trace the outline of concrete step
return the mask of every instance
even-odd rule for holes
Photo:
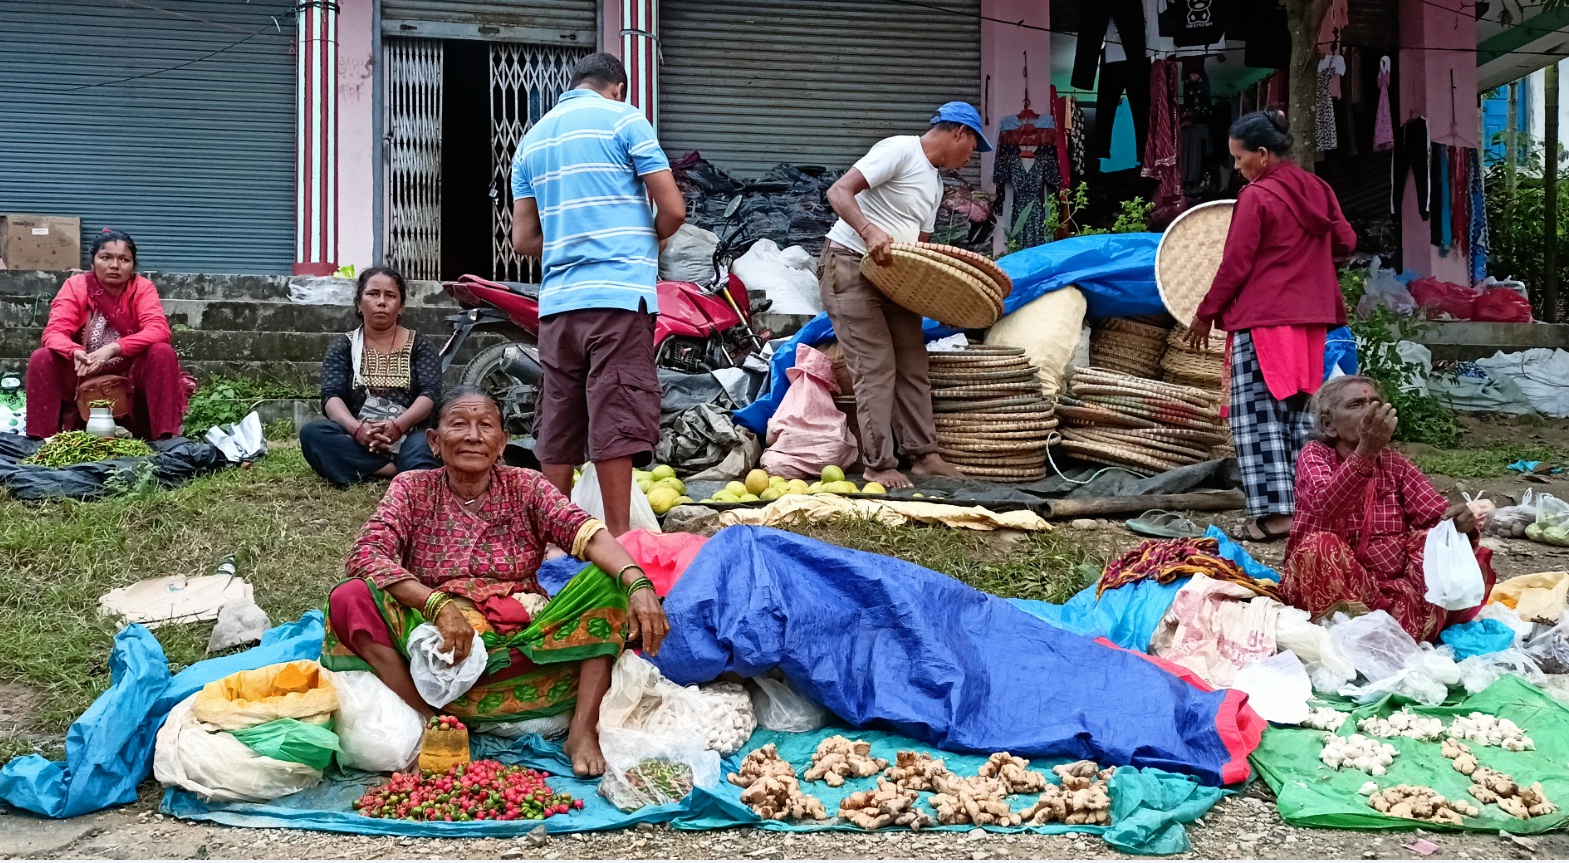
[[[162,299],[211,300],[267,300],[290,301],[290,284],[300,277],[227,274],[201,274],[144,272],[139,274],[153,281]],[[65,272],[18,270],[0,270],[0,295],[52,298],[71,273]],[[440,282],[412,280],[408,282],[407,306],[452,306],[456,304],[442,291]]]
[[[359,323],[352,307],[333,305],[305,305],[276,300],[197,300],[164,298],[162,304],[171,326],[200,330],[315,332],[346,332]],[[49,298],[41,296],[0,296],[0,328],[40,328],[46,325],[49,314]],[[425,335],[444,339],[449,331],[444,317],[460,310],[455,304],[447,307],[425,306],[406,306],[402,318],[403,324]]]
[[[1540,323],[1520,324],[1477,322],[1434,322],[1426,325],[1416,340],[1429,347],[1435,360],[1469,361],[1489,357],[1500,351],[1509,353],[1538,348],[1552,348],[1569,349],[1569,325]]]
[[[202,383],[219,378],[228,378],[281,384],[313,399],[320,389],[321,363],[280,361],[261,363],[242,361],[182,361],[182,368]],[[27,358],[0,358],[0,371],[25,374]],[[466,366],[454,364],[445,375],[444,386],[452,386],[459,382]]]
[[[320,363],[329,343],[341,335],[335,332],[292,332],[221,330],[181,330],[173,333],[173,344],[182,362],[209,362],[228,361],[266,364],[278,361]],[[39,347],[42,328],[8,328],[0,331],[0,357],[24,359]],[[465,364],[476,352],[505,339],[493,331],[473,334],[455,360]],[[439,348],[444,336],[426,336]]]

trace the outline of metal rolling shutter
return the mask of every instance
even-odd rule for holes
[[[160,0],[155,4],[85,0],[0,0],[0,211],[80,216],[84,245],[105,225],[127,230],[138,242],[143,270],[267,273],[289,273],[294,254],[295,109],[294,12],[281,0],[238,3],[225,0]]]
[[[694,149],[724,169],[745,177],[760,175],[781,161],[839,169],[850,167],[874,142],[891,135],[921,133],[937,105],[955,99],[980,105],[980,0],[921,0],[920,4],[895,0],[663,0],[660,10],[661,58],[659,106],[661,144],[673,158]]]
[[[382,0],[382,32],[387,35],[451,39],[573,45],[593,49],[597,42],[598,22],[598,0]]]

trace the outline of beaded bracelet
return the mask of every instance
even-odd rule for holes
[[[424,607],[424,616],[427,621],[433,621],[440,610],[445,604],[451,601],[451,597],[443,591],[433,590],[429,595]]]

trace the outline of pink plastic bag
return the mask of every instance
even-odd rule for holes
[[[1419,306],[1423,308],[1428,319],[1438,319],[1444,316],[1457,320],[1473,320],[1474,304],[1481,292],[1474,288],[1445,282],[1430,277],[1416,280],[1410,283],[1409,290]]]
[[[679,532],[657,534],[646,530],[632,530],[619,538],[619,542],[643,570],[654,586],[656,593],[662,597],[666,596],[705,543],[707,538],[699,535]]]
[[[1509,288],[1493,288],[1482,293],[1473,303],[1473,321],[1517,323],[1532,323],[1532,309],[1528,300],[1516,291]]]
[[[769,446],[760,459],[760,466],[772,474],[799,478],[816,478],[827,465],[850,467],[857,461],[857,448],[846,417],[834,404],[833,396],[838,390],[830,358],[806,344],[798,345],[795,367],[787,372],[791,385],[774,416],[769,420],[765,442]]]

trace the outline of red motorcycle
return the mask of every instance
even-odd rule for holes
[[[484,349],[468,364],[460,383],[479,386],[491,394],[501,407],[509,436],[534,437],[538,391],[543,375],[538,346],[539,320],[539,285],[493,281],[469,274],[442,286],[466,310],[446,318],[453,330],[441,352],[443,373],[447,370],[472,333],[481,329],[503,332],[511,341]],[[755,238],[743,239],[739,226],[720,239],[714,254],[714,277],[706,284],[660,280],[657,285],[656,366],[688,375],[738,366],[761,348],[771,335],[751,328],[753,310],[745,285],[728,273],[729,265],[749,248]],[[748,183],[726,209],[727,220],[735,215],[745,193],[786,189],[782,184]],[[766,310],[766,301],[754,311]]]

